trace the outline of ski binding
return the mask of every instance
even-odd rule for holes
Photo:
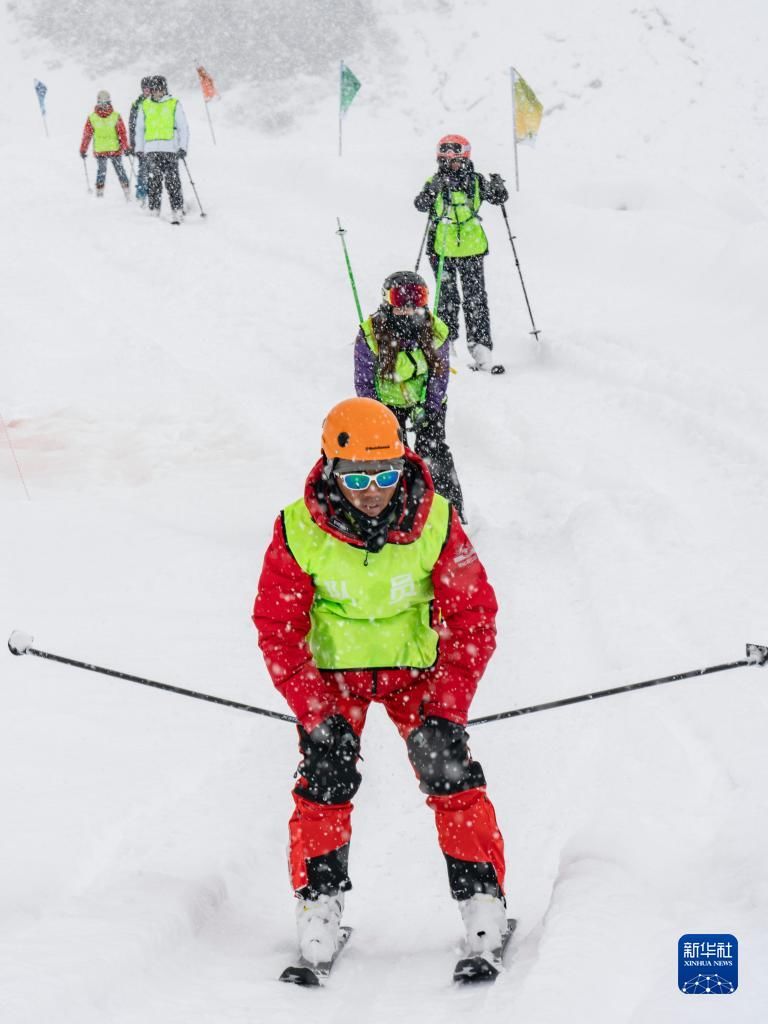
[[[517,921],[510,918],[507,921],[507,929],[502,938],[501,945],[497,949],[463,958],[458,961],[454,969],[453,978],[454,982],[465,984],[488,981],[493,983],[503,968],[503,957],[510,940],[515,930]]]
[[[296,964],[286,967],[279,978],[280,981],[294,984],[304,987],[317,987],[322,986],[329,976],[338,957],[346,945],[352,932],[352,927],[342,926],[339,930],[339,938],[337,948],[332,958],[328,961],[317,964],[312,964],[301,956]]]

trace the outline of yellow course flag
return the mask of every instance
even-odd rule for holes
[[[538,132],[542,117],[543,106],[527,83],[515,70],[514,73],[515,139],[517,143],[534,143]]]

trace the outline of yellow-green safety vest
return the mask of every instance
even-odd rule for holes
[[[421,349],[417,347],[410,351],[399,351],[395,362],[394,379],[383,377],[376,371],[375,385],[378,398],[382,403],[392,407],[409,408],[422,403],[426,395],[429,372],[427,361]],[[440,318],[433,316],[433,347],[438,350],[447,340],[449,328]],[[368,346],[374,354],[378,356],[378,343],[374,333],[371,316],[361,325]]]
[[[310,613],[311,625],[308,641],[316,665],[323,670],[406,668],[424,669],[434,665],[437,656],[438,635],[431,625],[431,605],[434,595],[431,573],[442,551],[449,529],[451,512],[449,502],[435,493],[426,522],[419,538],[409,544],[387,544],[376,554],[333,537],[314,522],[303,499],[287,507],[282,514],[287,545],[302,570],[312,577],[316,593]]]
[[[102,117],[94,112],[89,115],[89,121],[93,129],[93,150],[95,154],[117,151],[121,148],[116,126],[120,116],[119,112],[114,111],[106,117]]]
[[[456,191],[451,192],[447,213],[445,213],[445,199],[442,193],[438,194],[433,207],[437,221],[434,244],[434,253],[450,258],[485,254],[488,249],[488,241],[477,214],[482,202],[480,191],[479,178],[475,176],[474,193],[470,204],[466,192]]]
[[[178,100],[174,97],[159,103],[147,97],[142,104],[145,119],[144,136],[146,142],[161,140],[173,140],[175,125],[175,111]]]

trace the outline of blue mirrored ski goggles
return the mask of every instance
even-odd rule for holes
[[[396,469],[387,469],[374,474],[359,472],[337,473],[336,475],[350,491],[365,491],[373,481],[379,489],[391,488],[397,484],[402,474],[402,470]]]

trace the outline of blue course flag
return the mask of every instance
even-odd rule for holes
[[[45,116],[45,98],[47,91],[47,87],[40,80],[34,79],[34,84],[38,99],[42,115]]]

